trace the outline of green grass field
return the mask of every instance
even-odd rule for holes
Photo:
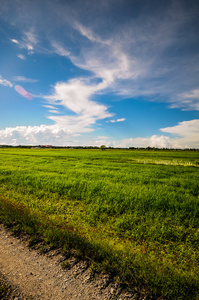
[[[41,149],[14,149],[0,148],[0,220],[8,226],[12,227],[15,233],[25,232],[31,235],[32,243],[41,238],[52,247],[60,247],[65,251],[70,250],[81,256],[86,257],[90,260],[93,268],[99,271],[105,270],[117,277],[119,281],[128,285],[131,289],[138,288],[146,288],[156,297],[162,296],[166,299],[199,299],[199,253],[198,249],[199,241],[199,151],[171,151],[121,150],[113,150]]]

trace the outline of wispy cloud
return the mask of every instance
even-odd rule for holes
[[[13,84],[9,81],[5,79],[0,75],[0,84],[5,86],[12,87],[13,87]]]
[[[68,57],[70,56],[70,52],[62,46],[61,47],[60,43],[56,42],[55,40],[51,40],[50,42],[53,49],[55,53],[61,56],[65,56]]]
[[[191,61],[189,56],[185,52],[180,56],[170,56],[169,51],[173,48],[178,47],[179,49],[184,48],[183,40],[179,39],[179,32],[184,26],[190,22],[192,15],[191,11],[185,14],[179,8],[177,16],[174,16],[172,7],[168,6],[164,12],[164,17],[158,16],[142,15],[138,18],[129,24],[125,23],[119,27],[116,24],[117,32],[109,31],[109,36],[103,37],[102,31],[100,32],[100,24],[98,28],[91,23],[84,24],[78,20],[70,24],[78,33],[88,41],[81,44],[77,56],[70,48],[69,52],[65,44],[58,41],[52,43],[55,52],[60,55],[71,59],[73,64],[82,69],[90,71],[93,75],[93,77],[101,79],[104,85],[102,92],[110,91],[122,97],[135,97],[144,96],[146,100],[161,101],[167,102],[170,108],[177,107],[183,109],[189,109],[191,106],[191,102],[183,98],[176,100],[181,92],[186,92],[189,86],[197,83],[199,65],[196,59]],[[194,38],[189,43],[194,45]],[[197,108],[197,104],[194,104],[192,108]],[[187,76],[189,76],[190,80],[186,80]],[[161,94],[163,97],[156,97]],[[197,69],[194,65],[198,65]],[[193,71],[195,75],[192,77]],[[76,38],[74,33],[74,40]],[[195,100],[192,100],[192,104]]]
[[[13,76],[13,81],[21,82],[25,82],[34,83],[38,82],[40,80],[28,78],[24,76],[19,76],[21,75],[17,76]]]
[[[87,85],[84,79],[78,78],[80,79],[74,79],[67,82],[58,82],[54,87],[54,93],[49,96],[45,96],[45,98],[52,106],[54,105],[58,106],[60,105],[65,107],[70,110],[76,114],[75,116],[69,116],[65,115],[59,116],[48,116],[48,118],[52,120],[59,126],[67,128],[72,132],[77,132],[75,133],[84,132],[90,132],[94,130],[90,126],[94,124],[100,119],[104,119],[113,116],[108,111],[106,106],[98,103],[90,99],[92,95],[93,95],[101,89],[101,83],[91,85]]]
[[[144,68],[132,57],[128,54],[124,52],[121,48],[119,44],[111,45],[102,45],[96,44],[92,46],[94,47],[82,49],[81,55],[75,56],[70,56],[71,60],[74,64],[80,68],[87,70],[93,73],[96,78],[101,78],[104,83],[106,88],[111,88],[114,92],[120,90],[120,83],[119,81],[123,80],[134,79],[140,76],[144,72]]]
[[[194,89],[192,90],[181,94],[177,97],[175,102],[171,104],[171,107],[174,108],[181,108],[184,110],[199,110],[199,89]]]
[[[166,5],[159,13],[141,14],[136,18],[128,22],[120,23],[116,24],[115,30],[110,30],[108,35],[104,38],[104,31],[99,28],[103,26],[103,22],[97,27],[90,23],[85,26],[82,19],[73,26],[84,37],[88,39],[89,44],[84,44],[81,48],[80,55],[71,57],[72,62],[77,66],[92,72],[97,78],[101,78],[107,84],[106,88],[122,96],[136,97],[144,95],[146,100],[151,99],[157,100],[157,95],[163,95],[158,101],[168,102],[171,108],[177,105],[182,109],[194,109],[198,107],[197,100],[192,98],[192,102],[187,100],[183,97],[177,101],[179,95],[187,92],[191,86],[198,87],[199,66],[196,49],[198,49],[197,32],[192,31],[192,35],[186,34],[183,36],[179,34],[186,28],[190,29],[190,23],[195,16],[194,9],[186,10],[179,3],[171,1],[170,5]],[[186,51],[190,47],[195,51],[193,56],[188,55]],[[178,51],[173,51],[176,47]]]
[[[55,114],[59,114],[62,113],[58,110],[59,109],[52,105],[41,105],[44,107],[48,108],[48,112],[51,113]]]
[[[41,105],[44,107],[52,109],[56,109],[55,106],[49,105]]]
[[[32,54],[36,45],[38,44],[38,40],[35,33],[34,32],[32,28],[30,31],[24,32],[22,40],[20,44],[20,48],[22,48],[27,49],[29,54]]]
[[[35,46],[38,44],[38,40],[36,34],[35,34],[33,29],[31,29],[28,31],[23,32],[22,37],[20,40],[14,39],[10,39],[13,43],[18,45],[19,47],[19,48],[28,50],[28,54],[30,54],[34,53]],[[18,57],[22,59],[25,59],[25,56],[21,54],[19,54]]]
[[[19,44],[19,41],[15,39],[10,39],[13,43],[18,44]]]
[[[23,60],[26,60],[26,57],[22,54],[18,54],[17,57]]]
[[[191,25],[198,22],[197,3],[190,5],[188,10],[183,2],[173,1],[162,3],[155,9],[153,1],[146,5],[146,1],[142,1],[135,8],[136,18],[125,19],[126,10],[123,1],[108,1],[98,4],[92,1],[88,2],[90,14],[88,19],[87,5],[83,8],[79,1],[72,4],[49,1],[48,13],[41,17],[43,11],[31,14],[31,21],[28,12],[21,23],[21,12],[17,7],[17,2],[13,4],[18,14],[18,24],[29,24],[28,31],[23,31],[22,39],[10,39],[30,53],[37,52],[55,53],[70,59],[75,66],[91,72],[93,76],[100,79],[104,82],[105,88],[124,97],[135,97],[144,96],[146,100],[157,100],[157,95],[163,95],[158,101],[168,102],[170,108],[177,107],[183,109],[198,107],[196,103],[177,98],[182,94],[192,89],[198,89],[197,79],[199,75],[198,45],[197,30],[193,31]],[[44,36],[49,40],[51,47],[43,49],[41,43]],[[120,13],[120,20],[113,18],[113,4],[115,13]],[[60,22],[52,24],[52,16]],[[28,2],[24,9],[33,6]],[[192,49],[193,56],[188,55],[190,49]],[[134,8],[133,2],[128,9]],[[131,1],[127,1],[128,7]],[[36,23],[33,18],[37,17]]]
[[[53,83],[54,90],[51,95],[45,97],[49,111],[49,118],[55,122],[54,127],[40,127],[34,130],[40,132],[44,131],[51,132],[57,128],[65,128],[73,134],[93,131],[98,120],[112,117],[108,106],[95,101],[95,95],[110,92],[122,98],[128,97],[132,99],[139,97],[152,101],[164,102],[168,103],[169,108],[176,108],[184,110],[199,110],[199,95],[198,80],[199,76],[198,33],[198,6],[197,1],[192,1],[188,9],[184,1],[164,1],[157,5],[152,1],[138,1],[136,5],[134,1],[87,1],[85,5],[80,5],[81,1],[68,2],[56,1],[48,1],[48,7],[39,6],[42,10],[38,10],[38,2],[26,0],[19,8],[18,1],[7,1],[14,6],[2,4],[3,9],[0,13],[2,17],[7,12],[6,18],[12,20],[14,10],[16,18],[12,23],[21,30],[21,38],[10,38],[11,42],[28,54],[39,52],[45,54],[56,54],[71,60],[74,66],[89,72],[88,76],[84,78],[77,78],[64,82]],[[196,145],[198,138],[190,132],[186,135],[178,135],[181,129],[187,131],[188,123],[182,122],[175,126],[160,129],[168,135],[153,135],[149,137],[140,137],[119,141],[122,146],[131,143],[139,146],[144,145],[165,147],[174,146],[186,147],[187,144]],[[57,106],[62,106],[72,111],[74,115],[55,116],[50,113],[57,114]],[[0,77],[0,84],[11,87],[12,83]],[[22,76],[17,81],[26,82],[34,82]],[[122,122],[125,118],[117,119],[117,115],[110,123]],[[133,15],[128,13],[124,3],[128,3]],[[25,55],[19,54],[19,59],[24,59]],[[20,129],[22,133],[29,129]],[[29,14],[30,8],[34,12]],[[194,121],[194,128],[198,128]]]
[[[126,118],[120,118],[120,119],[105,121],[108,122],[114,123],[121,122],[122,122],[126,120]]]
[[[91,29],[84,26],[76,21],[74,24],[74,28],[83,36],[85,37],[92,42],[95,42],[103,44],[109,45],[111,41],[109,40],[104,40],[100,38],[100,37],[93,33]]]
[[[49,112],[55,114],[59,114],[60,112],[56,110],[49,110]]]
[[[199,100],[199,89],[193,89],[195,90],[191,90],[190,92],[182,94],[182,97],[186,99],[195,99]]]

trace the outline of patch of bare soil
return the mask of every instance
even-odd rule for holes
[[[31,249],[27,246],[28,242],[24,240],[14,237],[11,232],[7,230],[0,224],[0,299],[30,300],[37,299],[47,300],[51,299],[55,300],[62,299],[69,300],[78,299],[84,300],[127,299],[153,299],[146,294],[138,297],[139,295],[125,292],[121,293],[121,288],[111,281],[108,275],[104,275],[94,278],[92,273],[86,261],[80,260],[74,257],[63,257],[58,250],[50,251],[46,254],[42,254],[36,250]],[[64,263],[68,267],[64,270],[60,265]]]

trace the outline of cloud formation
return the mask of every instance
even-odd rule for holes
[[[83,77],[77,77],[65,82],[57,82],[52,84],[52,93],[44,97],[49,114],[48,118],[54,122],[53,126],[35,127],[31,131],[29,127],[19,128],[12,131],[12,136],[28,132],[33,136],[44,131],[48,133],[56,129],[64,134],[76,134],[94,131],[94,127],[100,119],[112,118],[111,108],[95,100],[96,95],[103,95],[109,92],[121,99],[129,97],[133,102],[136,97],[151,101],[166,102],[170,108],[177,108],[181,110],[199,110],[199,64],[198,45],[199,7],[197,1],[190,1],[188,6],[185,1],[160,1],[157,6],[155,1],[116,1],[110,0],[97,2],[88,0],[83,6],[81,1],[44,1],[45,5],[41,5],[38,0],[21,2],[20,8],[17,0],[6,0],[9,4],[2,3],[1,16],[11,21],[14,26],[20,30],[19,34],[10,39],[14,46],[23,49],[23,53],[31,55],[38,53],[53,55],[58,55],[72,62],[75,67],[87,74]],[[124,145],[131,143],[138,145],[164,147],[185,147],[198,145],[196,133],[198,129],[197,120],[193,120],[180,123],[173,127],[161,128],[168,135],[153,135],[149,137],[121,140],[119,144]],[[29,82],[37,82],[33,79],[29,79],[19,75],[14,81]],[[5,86],[12,87],[12,83],[0,77],[0,84]],[[121,122],[126,118],[116,119],[108,121],[112,123]],[[27,57],[18,53],[19,58],[23,60]],[[22,94],[28,96],[23,90]]]
[[[118,122],[122,122],[126,120],[125,118],[121,118],[119,119],[107,121],[105,122],[117,123]]]
[[[154,2],[141,1],[137,4],[133,1],[104,1],[99,4],[95,1],[88,1],[85,6],[81,6],[81,1],[77,0],[73,3],[56,1],[48,1],[47,9],[40,5],[38,1],[22,3],[23,11],[27,11],[22,18],[17,1],[13,1],[12,8],[15,12],[15,25],[21,28],[23,38],[19,39],[12,38],[11,41],[21,48],[28,50],[29,54],[33,52],[54,53],[70,59],[75,66],[91,72],[96,78],[100,78],[105,84],[107,89],[124,97],[136,97],[143,96],[147,99],[157,101],[157,95],[162,95],[162,101],[168,102],[170,108],[193,109],[198,108],[194,100],[186,101],[182,95],[190,90],[199,88],[197,79],[199,75],[198,38],[198,5],[196,1],[191,1],[188,9],[184,1],[159,2],[157,8]],[[9,6],[3,5],[2,14],[7,12],[12,19],[12,13],[7,10]],[[47,39],[51,47],[43,47],[42,40]],[[130,19],[128,11],[134,12]],[[59,21],[52,24],[52,19]],[[193,53],[189,55],[190,48]],[[23,31],[24,25],[27,30]],[[31,15],[27,12],[31,10]]]
[[[0,144],[19,145],[32,145],[45,144],[60,145],[67,144],[69,136],[71,139],[71,132],[65,128],[57,127],[59,126],[49,125],[42,125],[40,126],[18,126],[14,128],[7,128],[3,130],[0,130]]]
[[[7,128],[3,130],[0,130],[0,144],[20,145],[29,145],[48,144],[60,146],[68,145],[69,146],[99,146],[103,144],[107,146],[127,148],[130,147],[143,147],[172,148],[199,148],[199,119],[181,122],[176,126],[159,129],[163,132],[172,134],[171,136],[159,135],[153,135],[150,137],[141,137],[118,140],[113,140],[106,136],[93,136],[89,138],[79,134],[82,133],[91,132],[92,129],[87,128],[88,124],[84,118],[80,116],[75,118],[71,116],[72,117],[63,118],[63,126],[62,126],[59,118],[59,125],[24,126],[18,126],[14,128]],[[80,125],[82,125],[82,131],[80,131]]]
[[[179,107],[183,109],[184,110],[199,110],[199,89],[193,89],[193,90],[180,94],[176,100],[171,106],[173,108],[179,108]]]
[[[13,84],[9,81],[5,79],[0,75],[0,84],[8,87],[13,87]]]
[[[194,120],[179,122],[176,126],[163,128],[159,130],[165,133],[170,134],[170,136],[160,135],[154,135],[150,137],[142,137],[126,139],[122,140],[118,142],[113,142],[113,145],[123,147],[146,147],[151,146],[149,147],[166,148],[194,148],[199,149],[199,119]]]
[[[99,83],[100,84],[87,85],[85,79],[78,78],[80,79],[73,79],[67,82],[58,82],[54,87],[54,93],[49,96],[44,97],[50,105],[62,106],[66,108],[75,113],[75,115],[71,116],[64,115],[60,116],[48,116],[48,118],[54,121],[56,125],[67,128],[73,132],[90,132],[94,130],[90,126],[94,124],[100,119],[104,119],[112,116],[112,114],[107,111],[107,107],[94,101],[90,99],[93,95],[101,90],[103,84]]]
[[[23,54],[19,54],[16,56],[22,60],[26,60],[26,58]]]
[[[168,103],[168,108],[178,108],[184,110],[193,110],[198,109],[198,100],[191,98],[188,99],[184,96],[191,90],[198,90],[199,64],[197,31],[194,29],[198,23],[197,14],[197,4],[192,4],[188,10],[182,1],[181,5],[178,1],[172,1],[158,5],[158,14],[154,6],[154,2],[147,5],[145,1],[140,1],[139,8],[136,18],[129,20],[122,19],[116,22],[111,13],[113,2],[108,0],[106,4],[99,7],[97,13],[94,9],[95,6],[91,1],[89,7],[91,14],[90,19],[86,18],[87,11],[81,9],[81,13],[77,5],[67,5],[67,12],[71,12],[71,16],[67,14],[67,19],[58,6],[56,12],[63,27],[69,29],[69,35],[65,34],[67,39],[73,37],[75,52],[71,46],[69,51],[67,43],[62,40],[57,39],[51,35],[50,42],[52,47],[52,51],[71,60],[74,65],[80,68],[91,72],[92,77],[100,79],[104,83],[104,88],[101,93],[109,91],[121,96],[121,98],[129,97],[133,98],[138,97],[144,97],[146,100],[164,102]],[[122,14],[125,6],[119,2],[114,4],[115,13],[121,11],[120,18],[124,18],[125,14]],[[192,56],[188,55],[191,48],[192,50]],[[133,1],[130,6],[134,7],[135,3]],[[126,0],[127,8],[130,2]],[[75,6],[75,15],[72,13]],[[104,29],[110,27],[110,30]],[[81,36],[81,45],[79,42]]]
[[[172,141],[169,137],[161,135],[162,136],[154,135],[150,137],[141,137],[125,139],[118,141],[113,142],[113,146],[116,147],[121,147],[125,148],[132,147],[141,147],[145,148],[149,146],[151,147],[164,148],[168,148],[172,147]]]
[[[177,143],[175,144],[180,146],[179,147],[187,148],[191,147],[195,148],[199,148],[199,119],[196,119],[194,120],[179,122],[178,125],[172,127],[168,127],[160,129],[163,133],[164,132],[172,134],[172,136],[174,136],[173,140]]]
[[[39,81],[37,79],[33,79],[18,75],[19,76],[13,76],[13,81],[22,82],[24,82],[35,83]]]
[[[10,39],[13,43],[18,44],[19,44],[19,41],[15,39]]]
[[[19,48],[28,50],[28,54],[33,54],[34,52],[34,50],[38,43],[38,40],[35,33],[34,34],[34,30],[32,28],[28,31],[24,31],[22,36],[21,40],[14,39],[10,39],[14,44],[18,45]],[[21,54],[18,55],[18,57],[22,59],[25,59],[25,56]]]

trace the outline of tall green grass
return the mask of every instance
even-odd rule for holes
[[[199,299],[199,270],[198,266],[199,256],[198,248],[199,232],[199,152],[185,151],[168,151],[88,150],[0,149],[0,202],[1,208],[0,217],[3,222],[11,226],[14,222],[16,232],[23,229],[32,235],[40,234],[52,245],[76,249],[77,252],[92,259],[97,263],[101,262],[101,267],[120,276],[120,280],[134,286],[146,286],[155,296],[162,295],[169,299]]]

